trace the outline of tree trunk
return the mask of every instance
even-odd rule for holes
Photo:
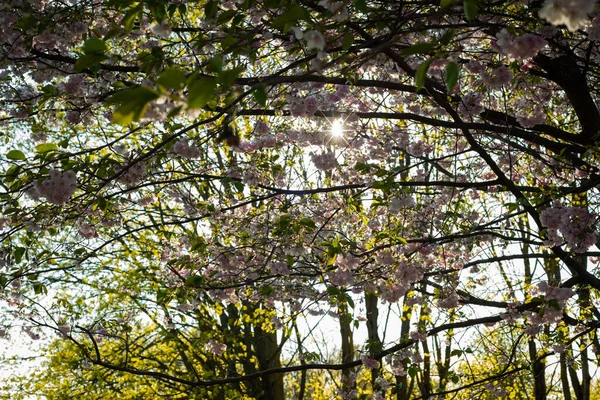
[[[382,350],[382,345],[378,333],[378,297],[373,293],[367,292],[369,293],[365,293],[365,303],[367,320],[368,342],[368,348],[371,353],[375,353]],[[376,380],[380,369],[371,369],[371,382],[374,393],[379,389],[376,384]]]
[[[342,363],[353,361],[354,355],[353,335],[351,327],[351,316],[348,311],[348,305],[344,302],[340,302],[338,309],[340,327],[342,358]],[[351,378],[353,372],[353,368],[346,368],[342,370],[342,389],[344,393],[349,393],[355,389],[355,380]]]

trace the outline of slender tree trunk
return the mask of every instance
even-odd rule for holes
[[[306,363],[303,350],[301,337],[300,332],[295,321],[293,323],[293,328],[295,332],[298,344],[298,352],[300,356],[300,364],[305,365]],[[305,395],[306,387],[307,374],[306,370],[302,370],[301,375],[297,400],[303,400]]]
[[[280,356],[280,349],[277,340],[277,333],[275,330],[269,331],[262,330],[262,321],[260,321],[254,325],[254,341],[255,355],[258,361],[259,370],[264,370],[281,367]],[[283,374],[269,374],[263,377],[261,381],[262,391],[263,392],[259,399],[264,400],[284,400]]]
[[[408,400],[411,398],[412,390],[414,383],[414,378],[409,381],[409,377],[406,373],[405,375],[396,377],[397,392],[396,396],[396,400]],[[408,337],[410,330],[411,315],[413,310],[413,306],[408,306],[406,303],[406,295],[403,301],[403,309],[401,319],[402,319],[401,328],[401,340],[408,340]],[[407,365],[406,361],[403,361],[403,366],[406,370]]]
[[[534,396],[535,400],[546,400],[547,396],[546,395],[545,369],[545,365],[542,359],[538,359],[536,344],[534,340],[530,339],[528,342],[529,353],[530,359],[532,362],[532,371],[534,379]]]
[[[562,389],[564,400],[572,400],[569,381],[568,372],[568,368],[566,363],[566,359],[565,352],[560,354],[560,373]]]
[[[546,400],[546,387],[545,364],[544,360],[538,358],[536,342],[533,338],[528,340],[528,348],[534,382],[534,396],[535,400]],[[532,284],[532,273],[529,259],[526,257],[523,260],[525,272],[525,282],[528,287]],[[527,232],[526,227],[529,224],[527,218],[522,218],[519,222],[522,231]],[[529,245],[525,241],[522,245],[522,252],[524,256],[529,255]],[[552,282],[552,277],[547,266],[545,270],[549,282]],[[523,238],[528,240],[530,237],[529,233],[524,233]]]
[[[373,353],[381,351],[382,347],[378,332],[378,297],[373,293],[367,292],[365,295],[365,301],[367,321],[368,340],[369,344],[369,350]],[[379,389],[376,384],[377,376],[378,378],[379,369],[371,369],[371,382],[374,393]]]
[[[430,353],[427,340],[422,342],[423,352],[423,369],[421,382],[419,386],[420,388],[422,398],[428,399],[431,395],[432,391],[431,372],[431,360]],[[427,304],[421,306],[418,327],[419,332],[425,332],[425,323],[429,317],[429,310]],[[425,294],[426,291],[426,286],[424,283],[422,289]]]
[[[348,311],[348,304],[344,302],[339,304],[338,309],[340,327],[342,358],[342,363],[353,361],[354,355],[353,335],[351,327],[351,316]],[[349,393],[355,389],[355,380],[350,378],[353,372],[353,368],[347,368],[342,370],[342,389],[345,393]]]
[[[243,340],[246,350],[246,354],[243,355],[242,365],[245,375],[256,373],[257,369],[255,363],[251,361],[254,349],[254,336],[252,328],[252,320],[256,306],[254,303],[247,302],[243,302],[242,312],[240,316],[240,321],[244,321],[243,314],[250,316],[249,322],[243,324]],[[251,379],[246,382],[251,396],[260,396],[262,391],[260,379]]]
[[[239,344],[235,342],[241,338],[241,327],[239,323],[239,312],[235,305],[230,304],[225,307],[225,309],[220,316],[220,320],[223,331],[229,333],[224,336],[224,344],[226,344],[229,349],[235,349]],[[231,359],[227,366],[227,377],[235,377],[239,375],[237,371],[235,359]],[[237,382],[232,384],[232,385],[236,392],[242,393],[241,383]],[[222,393],[223,399],[224,400],[224,393]]]

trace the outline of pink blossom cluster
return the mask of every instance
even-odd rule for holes
[[[511,83],[513,76],[512,72],[504,65],[503,65],[489,72],[484,72],[481,76],[483,80],[487,85],[491,89],[500,89],[505,86],[507,86]]]
[[[78,232],[82,237],[87,239],[96,238],[98,237],[96,230],[94,225],[87,223],[81,223],[78,227]]]
[[[453,291],[449,293],[440,298],[437,303],[438,307],[448,309],[456,308],[459,304],[460,299],[457,293]]]
[[[379,290],[380,294],[382,300],[390,303],[394,303],[404,296],[410,287],[410,285],[398,282],[393,280],[388,280],[390,281],[384,283],[379,286]]]
[[[370,357],[366,355],[364,355],[361,359],[362,363],[368,368],[371,369],[376,369],[379,367],[379,363],[377,360]]]
[[[71,76],[65,81],[60,84],[59,87],[62,91],[73,96],[79,97],[84,95],[85,91],[85,85],[86,81],[85,76],[81,74]]]
[[[508,395],[509,394],[507,390],[502,387],[498,385],[495,385],[490,383],[485,385],[486,390],[487,390],[493,395],[499,397],[504,397]]]
[[[319,154],[310,153],[311,159],[316,168],[320,170],[327,171],[336,168],[338,164],[335,154],[331,151],[330,151]]]
[[[481,92],[470,92],[463,96],[462,101],[458,107],[458,111],[465,116],[473,117],[478,115],[485,110],[481,103],[482,103],[483,97]]]
[[[532,113],[528,116],[518,116],[517,119],[522,126],[526,128],[530,128],[536,125],[546,123],[546,116],[542,106],[538,104],[534,108]]]
[[[309,31],[303,33],[302,37],[306,42],[307,50],[316,50],[321,51],[325,49],[326,43],[324,36],[318,31],[313,30]],[[295,35],[298,37],[298,34]]]
[[[553,25],[566,25],[569,30],[574,32],[588,20],[590,14],[593,12],[596,0],[546,0],[538,16]]]
[[[341,22],[348,19],[348,9],[344,2],[340,1],[335,2],[331,2],[328,0],[320,0],[318,4],[323,7],[327,8],[331,14],[331,19],[332,19],[338,22]]]
[[[350,286],[353,282],[353,275],[352,271],[346,268],[342,267],[338,267],[335,271],[329,272],[327,275],[331,284],[338,286]]]
[[[555,300],[561,308],[565,306],[565,302],[570,298],[575,295],[575,292],[569,288],[563,288],[559,287],[549,286],[547,282],[540,282],[538,285],[538,290],[544,294],[546,301],[551,300]]]
[[[320,104],[319,100],[314,96],[309,96],[303,99],[298,98],[289,96],[288,100],[291,114],[294,117],[310,117],[315,115],[319,108]]]
[[[470,73],[475,74],[480,74],[485,71],[485,66],[478,61],[476,60],[470,60],[469,62],[465,64],[465,67]]]
[[[497,40],[492,45],[499,53],[507,55],[511,59],[522,61],[535,57],[540,50],[547,46],[548,43],[541,36],[533,34],[527,34],[514,38],[506,29],[502,29],[496,36]]]
[[[291,272],[286,262],[273,262],[269,264],[270,271],[272,274],[286,276],[290,275]]]
[[[589,212],[587,209],[579,207],[563,207],[560,202],[555,202],[552,207],[546,209],[541,213],[540,218],[542,225],[548,229],[548,237],[552,245],[558,246],[566,242],[566,244],[577,252],[584,252],[596,243],[597,237],[594,226],[597,219],[597,215]]]
[[[272,135],[266,135],[259,137],[255,138],[251,141],[247,140],[242,141],[236,148],[237,151],[245,153],[252,153],[262,148],[274,148],[278,146],[278,141],[276,137]]]
[[[254,132],[255,134],[262,135],[267,134],[269,131],[269,126],[266,122],[262,121],[257,121],[255,125]]]
[[[200,152],[197,146],[189,143],[187,139],[182,139],[174,144],[173,148],[173,152],[178,155],[184,158],[196,158],[200,157]]]
[[[146,169],[144,165],[139,162],[135,164],[130,166],[124,166],[123,169],[126,169],[126,172],[119,176],[117,180],[121,183],[125,184],[129,186],[133,186],[142,180],[146,173]]]
[[[398,266],[395,272],[396,279],[404,284],[409,284],[417,282],[423,279],[425,271],[422,265],[415,263],[409,262],[406,258],[402,258],[398,264]]]
[[[388,207],[390,212],[396,213],[403,209],[408,208],[412,208],[416,207],[416,203],[412,195],[405,195],[401,196],[395,195],[389,201]]]
[[[33,186],[37,194],[41,197],[45,197],[48,202],[58,205],[62,205],[66,204],[77,189],[77,183],[76,174],[72,171],[60,171],[53,169],[49,171],[50,178],[40,183],[36,181]]]
[[[216,355],[220,355],[224,353],[227,349],[227,345],[222,343],[219,343],[212,339],[211,339],[205,344],[204,349]]]
[[[416,348],[407,348],[398,352],[393,355],[386,358],[386,361],[391,365],[392,373],[396,376],[404,376],[408,373],[405,369],[405,365],[409,360],[413,363],[417,364],[423,361],[423,359]]]

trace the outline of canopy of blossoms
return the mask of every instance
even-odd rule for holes
[[[591,0],[508,1],[354,1],[264,0],[210,1],[14,0],[0,4],[0,121],[2,165],[0,208],[2,331],[7,335],[17,327],[32,337],[52,331],[81,348],[80,360],[90,366],[148,376],[169,383],[163,390],[211,387],[311,369],[343,370],[339,395],[348,399],[358,394],[357,368],[362,365],[373,371],[372,396],[391,396],[391,385],[408,396],[409,379],[426,380],[428,341],[441,337],[451,341],[455,330],[488,326],[509,327],[529,340],[536,392],[541,392],[545,357],[595,360],[591,344],[597,345],[599,276],[597,267],[599,158],[600,12]],[[251,368],[234,355],[232,321],[252,308],[252,334],[271,329],[278,358],[284,342],[296,337],[295,320],[306,313],[335,315],[341,330],[341,358],[337,363],[305,359],[300,338],[286,364],[258,360]],[[99,342],[134,343],[128,331],[151,320],[154,328],[143,336],[157,343],[167,335],[195,338],[176,373],[101,355]],[[404,307],[401,338],[388,343],[381,336],[382,317],[372,310],[397,303]],[[434,386],[421,385],[412,395],[422,399],[460,386],[449,363]],[[489,393],[506,395],[502,380],[491,374],[476,384]],[[352,343],[350,329],[366,322],[370,343]],[[260,389],[282,398],[271,380]],[[202,330],[189,320],[213,321]],[[193,373],[187,363],[202,365]]]

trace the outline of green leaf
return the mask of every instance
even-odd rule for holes
[[[300,218],[299,223],[302,225],[306,227],[314,229],[316,228],[316,224],[315,223],[311,218],[306,217],[301,219]]]
[[[202,286],[204,280],[202,276],[198,275],[193,275],[186,279],[185,285],[189,287],[193,287],[198,288]]]
[[[50,143],[44,143],[37,145],[35,148],[38,153],[46,153],[52,151],[58,151],[58,147],[56,144]]]
[[[127,12],[124,17],[121,21],[121,25],[123,25],[128,33],[130,33],[133,29],[136,19],[141,11],[143,6],[139,5],[127,11]]]
[[[434,49],[434,45],[431,43],[422,42],[415,44],[405,49],[400,53],[402,56],[406,56],[418,54],[425,54],[430,52]]]
[[[255,89],[253,93],[253,96],[256,102],[265,108],[267,99],[267,94],[264,88],[260,87],[256,89]]]
[[[455,32],[453,29],[449,29],[451,30],[446,31],[443,36],[439,39],[439,42],[443,45],[448,45],[453,37],[454,37]]]
[[[297,24],[297,21],[303,19],[309,20],[310,19],[307,15],[307,10],[297,4],[293,4],[286,12],[274,19],[271,24],[273,27],[278,28],[284,29],[286,25],[292,26]]]
[[[24,30],[22,31],[26,31],[37,27],[38,23],[38,20],[32,15],[28,13],[21,18],[12,25],[12,28],[18,28]]]
[[[201,77],[188,85],[188,109],[202,108],[210,101],[215,97],[216,82],[213,78],[205,77]]]
[[[165,304],[167,299],[168,301],[169,291],[165,290],[158,290],[157,293],[156,298],[156,302],[159,304]]]
[[[424,87],[426,75],[431,63],[432,59],[428,59],[428,60],[419,65],[419,67],[417,68],[415,77],[416,81],[416,85],[417,91]]]
[[[80,72],[84,70],[92,67],[100,63],[108,58],[108,57],[103,54],[86,54],[78,58],[74,65],[74,72]]]
[[[164,19],[166,15],[166,12],[165,5],[158,2],[147,2],[148,6],[152,15],[156,20],[157,22],[161,23]]]
[[[86,55],[102,54],[108,49],[105,43],[102,39],[96,38],[90,38],[85,41],[83,46],[83,50]]]
[[[18,150],[12,150],[8,152],[6,156],[8,159],[15,160],[25,160],[26,158],[24,153]]]
[[[327,293],[333,296],[336,296],[341,293],[340,289],[338,287],[332,286],[328,286],[326,290]]]
[[[14,255],[14,259],[16,264],[19,264],[22,260],[24,253],[25,255],[26,248],[22,247],[17,247],[15,250]]]
[[[413,365],[408,369],[408,373],[411,378],[414,378],[416,375],[418,371],[418,367],[414,365]]]
[[[214,20],[216,17],[218,10],[218,3],[215,1],[210,0],[212,1],[207,2],[204,8],[205,18],[208,20]]]
[[[464,0],[464,10],[467,21],[471,22],[475,20],[477,16],[479,7],[477,3],[477,0]]]
[[[350,295],[346,294],[345,295],[345,299],[349,306],[354,309],[355,308],[355,304],[353,300]]]
[[[217,82],[221,84],[226,89],[230,88],[235,82],[238,77],[245,69],[241,67],[237,67],[232,69],[224,71],[218,74]]]
[[[237,181],[233,183],[233,184],[236,189],[238,193],[243,193],[245,187],[243,183],[238,181]]]
[[[186,78],[185,72],[183,70],[176,68],[168,68],[164,70],[156,81],[159,85],[170,88],[176,90],[181,90],[184,86]]]
[[[105,211],[108,205],[108,203],[105,198],[101,197],[99,197],[97,202],[97,206],[100,210]]]
[[[237,13],[239,11],[235,10],[227,10],[218,15],[217,22],[220,25],[226,23],[232,19]]]
[[[440,3],[440,8],[443,10],[447,9],[449,7],[453,4],[454,0],[441,0]]]
[[[450,356],[453,357],[451,356],[456,356],[460,357],[463,353],[463,351],[459,349],[455,349],[451,351]]]
[[[207,71],[213,73],[218,73],[222,71],[223,67],[223,59],[222,55],[218,54],[212,58],[208,61],[207,66]]]
[[[227,35],[222,39],[221,43],[221,47],[226,51],[231,52],[231,49],[228,49],[237,44],[238,44],[238,39],[231,35]]]
[[[159,97],[159,93],[152,89],[144,86],[133,87],[119,92],[112,96],[107,100],[107,104],[117,104],[119,105],[113,114],[113,121],[121,125],[126,125],[141,118],[144,114],[149,103]]]
[[[367,0],[354,0],[354,3],[353,3],[356,10],[363,13],[367,13],[368,11],[367,4]]]
[[[352,33],[346,33],[343,38],[342,43],[342,47],[344,50],[348,50],[351,47],[354,40],[354,35],[353,37]]]
[[[455,62],[450,62],[446,67],[445,73],[445,77],[446,85],[448,89],[449,92],[452,92],[458,81],[459,73],[459,67],[457,63]]]

